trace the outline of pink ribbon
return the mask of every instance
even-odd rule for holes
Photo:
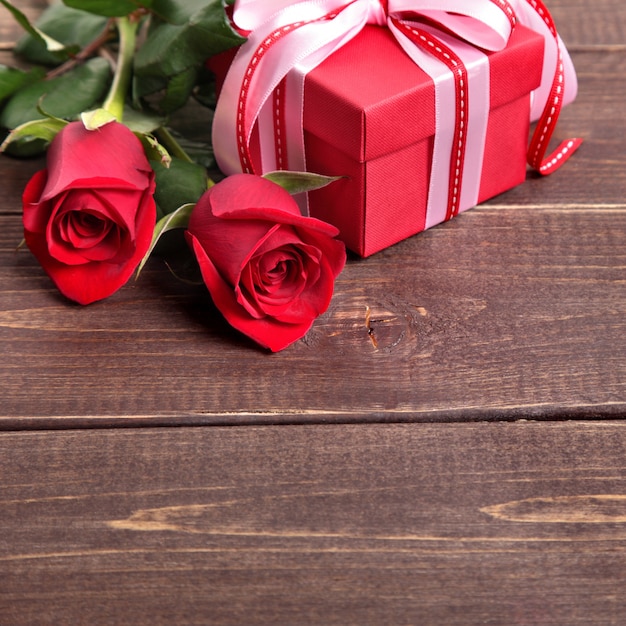
[[[562,141],[554,151],[547,156],[548,144],[553,133],[562,107],[575,99],[577,91],[577,80],[575,71],[566,47],[557,32],[553,19],[542,0],[512,0],[520,23],[543,35],[545,43],[541,86],[531,94],[531,120],[538,121],[528,151],[528,163],[542,175],[548,175],[562,166],[582,143],[582,139],[574,138]]]
[[[494,51],[504,48],[517,21],[516,9],[506,0],[302,0],[236,0],[233,18],[237,27],[251,32],[247,41],[239,50],[230,68],[220,95],[213,124],[213,144],[220,169],[228,174],[244,171],[258,174],[275,169],[306,170],[302,120],[305,75],[359,33],[366,24],[386,25],[404,50],[433,80],[435,86],[436,128],[427,213],[427,227],[444,220],[475,204],[478,195],[489,104],[488,68],[479,49]],[[555,31],[553,36],[549,21],[542,16],[538,21],[530,17],[533,0],[513,0],[523,12],[525,23],[549,31],[556,51],[552,56],[564,68],[560,78],[554,80],[562,90],[566,71],[563,59],[568,57]],[[259,131],[260,161],[252,156],[251,141],[255,125]],[[454,38],[422,23],[425,18],[456,34]],[[548,141],[546,130],[537,154]],[[449,123],[450,111],[455,111],[454,125]],[[549,59],[543,73],[550,74]],[[558,117],[557,112],[546,126]]]

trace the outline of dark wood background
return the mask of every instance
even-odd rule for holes
[[[23,187],[43,161],[0,158],[0,624],[491,624],[620,625],[626,623],[626,435],[621,419],[626,415],[626,5],[620,0],[549,0],[548,5],[576,63],[580,97],[564,111],[557,135],[584,137],[584,145],[565,168],[545,180],[531,175],[523,186],[364,261],[352,257],[337,283],[333,304],[305,338],[282,353],[269,355],[227,327],[203,290],[179,283],[156,258],[140,278],[106,301],[82,308],[64,302],[27,249],[15,252],[21,238],[20,198]],[[19,32],[0,5],[0,63],[13,63],[10,50]],[[44,2],[23,0],[18,5],[34,16]],[[374,342],[365,325],[369,306]]]

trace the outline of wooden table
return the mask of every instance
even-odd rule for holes
[[[203,290],[179,283],[156,258],[141,278],[105,301],[82,309],[63,301],[27,249],[15,250],[21,238],[20,195],[26,181],[43,163],[0,157],[0,625],[29,624],[436,624],[620,625],[626,623],[626,393],[626,6],[622,0],[550,0],[548,4],[578,68],[579,99],[563,113],[557,135],[584,137],[583,147],[567,166],[549,179],[537,178],[457,218],[366,260],[351,259],[338,281],[332,306],[303,341],[270,356],[227,327]],[[16,36],[5,9],[0,7],[2,42]],[[9,46],[2,44],[0,63],[10,61]],[[40,2],[19,3],[33,14]],[[371,335],[366,324],[366,308],[371,310]]]

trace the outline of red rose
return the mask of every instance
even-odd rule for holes
[[[73,122],[64,127],[51,143],[47,157],[48,169],[36,173],[26,186],[23,196],[23,219],[26,243],[45,270],[65,296],[81,304],[87,304],[107,297],[125,284],[149,248],[156,219],[154,192],[154,175],[140,142],[126,126],[114,121],[90,132],[81,122]]]
[[[302,216],[296,203],[286,190],[268,180],[248,174],[232,175],[209,189],[198,202],[191,216],[186,237],[199,263],[203,278],[216,305],[230,324],[262,345],[274,351],[281,350],[303,336],[310,328],[315,318],[326,310],[332,297],[334,280],[343,268],[346,260],[345,245],[332,238],[339,233],[333,226],[312,218]]]

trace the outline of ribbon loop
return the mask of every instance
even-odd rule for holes
[[[411,19],[411,15],[417,18],[426,18],[440,24],[460,39],[480,48],[491,51],[501,50],[505,47],[513,29],[517,23],[516,13],[511,4],[506,0],[388,0],[389,4],[388,14],[400,18]]]
[[[387,23],[387,17],[388,5],[387,0],[369,0],[369,6],[368,10],[367,23],[381,26],[385,26]]]

